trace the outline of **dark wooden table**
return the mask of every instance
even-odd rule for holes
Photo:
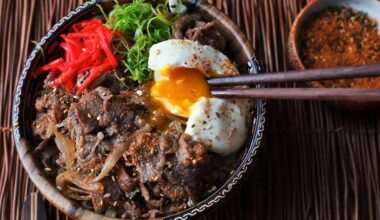
[[[256,166],[247,181],[238,193],[222,207],[209,215],[206,219],[380,219],[380,118],[378,110],[363,112],[353,112],[337,110],[322,102],[300,101],[274,101],[269,103],[268,121],[266,131],[266,140],[259,152]],[[1,125],[0,146],[0,219],[20,219],[22,204],[28,193],[35,190],[23,170],[14,147],[11,130],[11,104],[17,79],[24,61],[33,45],[32,40],[38,41],[50,27],[70,10],[83,2],[80,0],[0,0],[0,45],[1,51],[0,60],[0,121]],[[289,69],[286,56],[286,45],[289,28],[297,13],[307,2],[299,0],[210,0],[237,22],[253,44],[261,63],[266,71],[280,71]],[[66,217],[47,204],[50,219],[65,219]],[[296,85],[290,84],[285,86],[291,87]]]

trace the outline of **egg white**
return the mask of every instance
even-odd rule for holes
[[[176,39],[164,41],[153,45],[150,49],[148,63],[148,67],[153,70],[155,74],[154,76],[155,80],[167,79],[159,73],[162,68],[169,68],[184,67],[198,69],[204,73],[206,77],[219,76],[237,75],[238,71],[229,59],[222,53],[210,46],[200,44],[196,41]]]
[[[238,150],[243,144],[246,138],[247,133],[246,118],[238,105],[227,100],[216,98],[201,98],[198,102],[193,105],[191,110],[191,114],[187,122],[185,133],[189,134],[195,140],[209,146],[209,150],[224,155],[232,153]]]

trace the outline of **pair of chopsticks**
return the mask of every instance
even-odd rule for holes
[[[299,71],[280,72],[263,74],[233,76],[207,79],[211,89],[211,94],[218,97],[231,98],[254,98],[277,99],[317,100],[353,101],[358,102],[380,102],[380,88],[372,89],[340,88],[234,88],[234,86],[251,85],[276,83],[316,81],[359,78],[370,77],[380,77],[380,64],[367,65],[352,67],[330,68]]]

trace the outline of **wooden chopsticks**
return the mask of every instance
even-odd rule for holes
[[[361,102],[380,102],[380,89],[357,89],[327,88],[258,88],[240,89],[236,89],[218,90],[211,91],[212,96],[227,98],[254,98],[277,99],[285,99],[308,100],[327,100]]]
[[[323,100],[361,101],[362,102],[380,102],[380,88],[376,89],[329,88],[234,88],[234,86],[291,82],[318,81],[324,80],[345,79],[368,77],[380,77],[380,64],[369,65],[352,67],[330,68],[299,71],[280,72],[274,73],[250,75],[244,75],[229,77],[212,78],[207,80],[212,89],[212,95],[220,97],[256,98],[278,99]]]
[[[230,77],[221,77],[207,79],[210,86],[224,86],[247,85],[259,84],[292,82],[313,81],[341,79],[359,78],[368,77],[373,77],[380,76],[380,64],[374,64],[372,65],[368,65],[351,67],[331,68],[319,69],[315,69],[300,71],[276,72],[272,73],[268,73],[252,75],[242,75]]]

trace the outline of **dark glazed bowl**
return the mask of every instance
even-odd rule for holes
[[[42,167],[32,153],[35,146],[32,143],[32,137],[31,126],[33,118],[34,106],[34,96],[38,88],[38,81],[30,76],[35,67],[40,64],[42,57],[40,49],[34,49],[26,62],[18,83],[13,106],[13,115],[14,137],[18,153],[24,167],[30,178],[42,194],[57,208],[72,218],[79,219],[114,219],[93,212],[82,207],[79,203],[67,198],[56,189],[54,182],[47,178]],[[259,99],[255,101],[254,112],[251,131],[232,174],[228,178],[219,188],[202,201],[190,208],[178,213],[164,217],[166,219],[186,219],[203,215],[223,202],[240,184],[253,168],[256,152],[260,145],[263,135],[265,120],[265,100]],[[217,20],[220,27],[229,42],[228,50],[228,54],[241,67],[253,74],[259,73],[261,69],[256,59],[252,48],[242,33],[232,21],[214,7],[202,1],[189,1],[185,4],[206,15]],[[113,3],[93,0],[84,4],[71,12],[58,23],[41,39],[40,44],[44,49],[49,47],[50,44],[73,23],[86,18],[97,15],[100,13],[96,5],[99,4],[109,9]]]

